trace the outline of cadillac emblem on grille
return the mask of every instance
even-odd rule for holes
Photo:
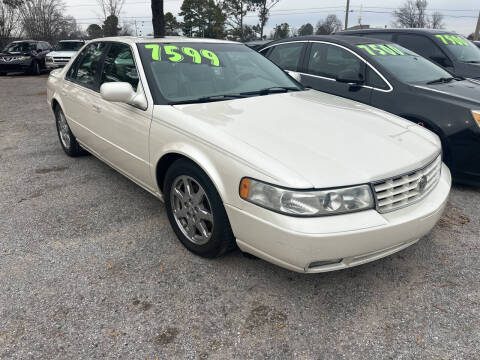
[[[428,183],[428,181],[427,176],[422,176],[418,184],[418,190],[421,194],[422,193],[424,192],[426,187]]]

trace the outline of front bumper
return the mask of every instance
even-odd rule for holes
[[[45,64],[46,68],[51,70],[54,69],[62,68],[69,63],[67,62],[69,61],[64,61],[66,62],[46,62]]]
[[[64,64],[47,63],[45,65],[47,69],[51,70],[54,69],[60,68],[64,66]]]
[[[449,136],[449,148],[451,153],[450,168],[455,182],[469,185],[480,186],[480,127],[475,124],[474,126]]]
[[[447,167],[442,164],[442,174],[439,182],[432,192],[419,202],[402,209],[381,215],[375,210],[335,216],[315,218],[290,217],[272,212],[249,203],[245,204],[245,209],[242,210],[226,204],[226,210],[240,249],[285,268],[299,272],[317,273],[341,269],[366,263],[392,254],[413,244],[430,231],[440,218],[447,201],[451,185],[451,175]],[[313,263],[337,261],[328,265],[311,266]]]
[[[31,61],[27,61],[29,62],[20,62],[10,63],[0,62],[0,72],[23,72],[29,70],[31,66]]]

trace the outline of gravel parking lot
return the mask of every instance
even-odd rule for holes
[[[262,261],[245,257],[238,251],[216,260],[206,260],[189,253],[176,238],[169,225],[163,203],[92,156],[73,159],[66,156],[59,145],[52,113],[46,104],[45,77],[10,76],[0,79],[0,359],[206,359],[480,359],[480,347],[480,189],[457,186],[453,189],[446,212],[432,233],[413,246],[397,254],[373,263],[342,271],[315,275],[296,274]]]

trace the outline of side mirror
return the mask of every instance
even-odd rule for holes
[[[360,85],[364,83],[364,79],[362,75],[359,72],[352,69],[347,69],[338,73],[336,77],[336,81],[343,83],[347,83],[351,84]]]
[[[301,74],[297,72],[293,71],[290,71],[286,70],[287,74],[289,75],[298,82],[301,82]]]
[[[124,82],[109,82],[101,85],[100,89],[100,93],[103,99],[113,102],[119,102],[124,103],[138,107],[144,110],[147,108],[147,101],[144,94],[140,82],[136,93],[130,83]]]

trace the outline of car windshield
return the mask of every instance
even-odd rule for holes
[[[76,41],[75,42],[71,41],[73,42],[60,42],[56,45],[55,50],[58,51],[78,51],[84,44],[84,43]]]
[[[22,42],[13,42],[15,43],[11,43],[4,48],[4,52],[28,52],[32,50],[32,46],[30,43]]]
[[[161,97],[169,104],[196,102],[218,101],[250,96],[265,95],[272,93],[303,90],[303,87],[270,61],[258,53],[244,45],[232,43],[155,43],[138,43],[138,47],[150,85],[156,94],[155,102],[159,104]]]
[[[415,53],[399,45],[386,43],[382,44],[374,43],[376,44],[367,44],[357,45],[363,54],[373,61],[379,64],[400,81],[408,83],[425,83],[435,81],[439,79],[451,79],[452,75],[430,61]]]
[[[443,48],[447,49],[458,61],[468,63],[480,63],[480,49],[476,46],[470,41],[463,37],[455,34],[436,34],[435,37],[436,42]]]

